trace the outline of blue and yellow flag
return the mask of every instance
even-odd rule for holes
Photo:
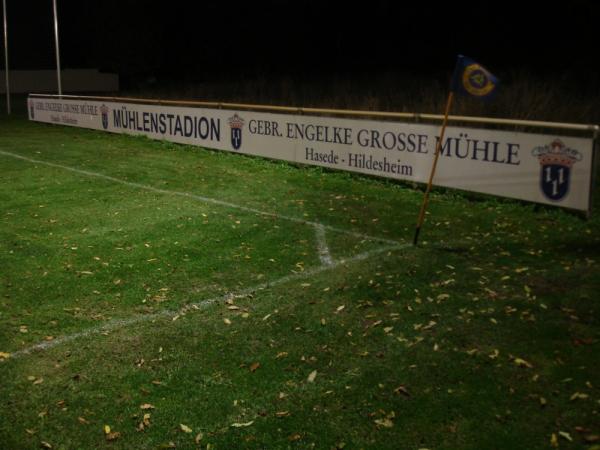
[[[457,61],[452,80],[451,86],[451,90],[456,93],[474,96],[480,98],[489,98],[495,93],[499,80],[485,68],[473,60],[463,55],[458,55]]]

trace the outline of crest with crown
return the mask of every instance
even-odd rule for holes
[[[533,156],[537,157],[541,166],[554,165],[563,166],[568,168],[572,167],[574,163],[582,159],[582,154],[577,150],[566,147],[564,143],[558,138],[551,142],[551,144],[534,148],[532,152]]]
[[[230,125],[232,129],[240,129],[242,128],[244,124],[244,120],[236,114],[228,119],[229,125]]]

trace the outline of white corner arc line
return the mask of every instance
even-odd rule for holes
[[[261,215],[277,218],[311,226],[320,226],[325,229],[391,245],[401,245],[401,243],[394,240],[372,236],[335,227],[291,216],[283,215],[271,212],[262,211],[254,208],[247,207],[229,202],[182,191],[173,191],[124,180],[100,173],[85,170],[41,160],[30,158],[17,154],[0,150],[1,155],[23,160],[31,163],[44,165],[60,169],[87,176],[106,180],[139,189],[166,195],[185,197],[198,201],[230,208]]]
[[[138,315],[128,318],[114,319],[98,327],[92,327],[80,332],[60,337],[50,341],[45,341],[17,351],[11,354],[6,361],[23,357],[36,352],[42,351],[83,338],[98,334],[110,332],[117,329],[144,322],[165,318],[170,318],[206,308],[216,303],[223,302],[228,299],[247,296],[263,290],[289,282],[319,274],[325,271],[334,269],[342,265],[362,261],[387,251],[404,249],[412,246],[410,243],[401,245],[391,245],[365,252],[350,258],[334,261],[329,265],[324,265],[282,277],[273,281],[263,283],[238,291],[187,304],[176,311],[166,310],[152,314]]]
[[[333,264],[333,262],[329,249],[326,238],[326,231],[323,225],[315,225],[315,230],[318,250],[321,263],[328,266]]]

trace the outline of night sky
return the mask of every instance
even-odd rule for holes
[[[318,0],[274,1],[205,1],[58,0],[62,68],[95,68],[119,73],[124,87],[152,76],[161,82],[196,81],[257,75],[317,78],[328,74],[363,75],[379,71],[388,71],[420,76],[451,73],[457,52],[469,55],[500,75],[508,70],[525,70],[552,77],[579,77],[587,83],[597,80],[600,72],[594,67],[597,39],[595,25],[600,13],[599,2],[592,0],[572,0],[557,4],[531,2],[537,6],[525,8],[530,2],[503,1],[491,2],[417,2],[411,3],[389,0],[372,0],[355,5],[349,2]],[[52,0],[7,0],[9,27],[9,52],[11,69],[55,68],[52,5]]]

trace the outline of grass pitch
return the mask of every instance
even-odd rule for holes
[[[587,221],[569,213],[515,202],[440,191],[434,194],[419,248],[409,247],[422,193],[385,181],[143,139],[32,123],[19,118],[0,120],[1,201],[0,218],[0,447],[10,449],[280,448],[477,449],[597,448],[600,438],[599,266],[600,222],[596,216]]]

